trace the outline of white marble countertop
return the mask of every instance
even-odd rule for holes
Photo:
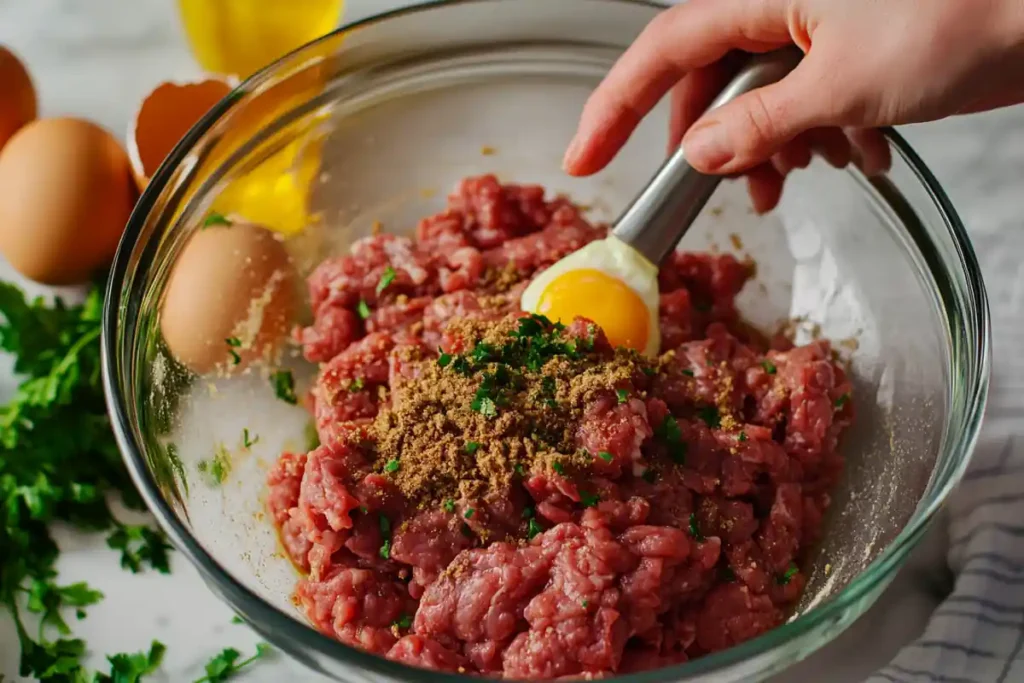
[[[199,73],[187,50],[172,0],[0,0],[0,42],[13,48],[29,65],[38,88],[43,115],[69,114],[91,118],[121,138],[142,96],[160,80],[193,77]],[[153,638],[169,646],[163,670],[153,681],[189,681],[201,676],[204,661],[227,645],[251,652],[257,639],[245,627],[231,624],[232,611],[215,599],[185,559],[175,554],[172,576],[125,574],[99,537],[61,534],[60,573],[70,581],[85,580],[105,593],[106,599],[75,626],[76,634],[87,641],[99,666],[104,653],[145,649]],[[913,127],[905,132],[945,186],[973,235],[987,275],[996,328],[996,361],[1012,339],[1009,328],[1021,298],[1017,276],[1019,257],[1006,258],[1007,249],[1024,240],[1017,232],[1021,209],[1020,181],[1024,176],[1024,107],[997,113]],[[780,681],[806,680],[856,681],[889,659],[902,644],[919,633],[937,600],[930,590],[929,574],[944,564],[942,529],[937,530],[874,609],[841,638]],[[321,680],[279,654],[251,669],[244,681]],[[9,681],[17,678],[17,640],[7,617],[0,617],[0,673]],[[350,0],[346,19],[403,3],[386,0]],[[1019,411],[1021,403],[1006,384],[996,384],[992,403]],[[10,276],[5,265],[0,276]]]

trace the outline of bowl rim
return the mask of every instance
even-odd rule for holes
[[[506,2],[510,0],[432,0],[376,14],[343,25],[283,56],[246,79],[201,118],[176,145],[153,176],[131,214],[109,272],[104,301],[101,344],[102,376],[108,411],[120,451],[130,475],[156,521],[174,544],[200,572],[207,584],[255,628],[313,669],[332,675],[319,664],[319,656],[397,679],[425,677],[441,682],[461,683],[478,677],[428,670],[403,664],[347,646],[272,605],[237,580],[194,538],[166,500],[146,463],[142,444],[131,427],[127,398],[120,392],[116,369],[119,365],[116,340],[125,280],[136,245],[158,196],[162,193],[173,174],[204,134],[218,122],[248,86],[271,74],[297,54],[356,29],[445,6]],[[903,137],[892,128],[885,128],[883,134],[916,177],[941,218],[955,249],[956,264],[964,277],[969,301],[976,313],[977,346],[972,360],[977,375],[965,401],[964,428],[945,448],[961,454],[945,483],[935,489],[878,557],[837,594],[807,612],[751,640],[691,661],[639,673],[612,677],[610,681],[630,680],[645,683],[680,680],[742,664],[764,655],[827,623],[841,621],[844,612],[888,580],[907,554],[915,546],[967,468],[979,431],[987,399],[991,357],[990,309],[980,268],[965,228],[939,182]],[[665,9],[667,5],[649,0],[596,0],[600,2]]]

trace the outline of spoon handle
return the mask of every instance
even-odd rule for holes
[[[703,208],[723,177],[716,175],[706,175],[692,168],[686,161],[682,146],[668,158],[650,181],[616,222],[612,234],[620,240],[628,244],[656,265],[672,252]],[[721,106],[748,92],[780,80],[798,64],[804,53],[793,47],[754,56],[729,83],[712,103],[708,110]]]

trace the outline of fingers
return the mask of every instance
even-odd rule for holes
[[[735,71],[732,61],[726,58],[706,67],[689,72],[673,89],[670,112],[668,152],[674,152],[680,143],[685,132],[704,112]]]
[[[844,132],[852,144],[854,160],[864,173],[869,176],[877,175],[886,171],[891,167],[892,158],[889,144],[880,130],[876,129],[858,129],[848,128]]]
[[[743,171],[765,161],[798,135],[829,121],[834,117],[837,103],[834,98],[821,97],[822,82],[830,76],[818,67],[813,55],[809,55],[785,79],[745,94],[703,116],[684,136],[683,145],[689,163],[703,172],[729,174]],[[830,149],[830,154],[839,152],[826,136],[814,142]]]
[[[623,55],[588,100],[583,111],[577,133],[567,151],[563,164],[567,172],[573,175],[588,175],[604,167],[627,140],[638,123],[677,82],[690,72],[716,62],[731,50],[764,51],[789,43],[784,0],[691,0],[663,12],[651,22]]]
[[[864,174],[870,176],[885,172],[891,165],[891,149],[880,129],[862,129],[816,128],[800,134],[779,149],[768,162],[757,165],[747,172],[748,190],[754,210],[762,214],[774,209],[780,200],[785,178],[791,171],[808,167],[814,154],[823,157],[832,167],[842,168],[852,163],[856,164]]]

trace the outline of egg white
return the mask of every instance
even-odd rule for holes
[[[598,270],[624,283],[638,295],[646,307],[648,316],[648,337],[643,353],[649,356],[656,356],[660,347],[658,268],[631,247],[613,236],[593,242],[574,252],[537,275],[523,292],[520,304],[525,312],[536,312],[542,294],[546,288],[556,277],[573,270],[586,269]]]

